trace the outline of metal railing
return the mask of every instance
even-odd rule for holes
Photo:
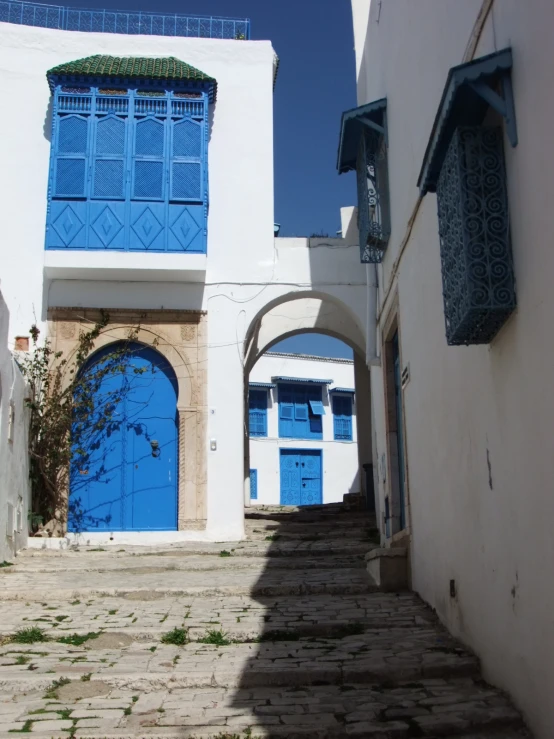
[[[80,9],[14,0],[0,0],[0,22],[54,29],[90,32],[170,36],[245,40],[250,39],[250,19],[235,19],[213,16],[191,16],[175,14],[110,10]]]

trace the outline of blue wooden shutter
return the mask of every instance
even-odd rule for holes
[[[135,121],[133,171],[133,184],[132,195],[133,199],[153,201],[164,199],[164,189],[165,169],[164,162],[166,121],[151,117]]]
[[[279,437],[294,437],[294,411],[295,407],[294,400],[294,393],[290,386],[279,386]]]
[[[57,134],[54,182],[54,197],[85,197],[87,181],[87,162],[89,130],[89,118],[75,115],[59,116],[57,130]]]
[[[324,412],[322,404],[322,391],[321,387],[308,387],[306,390],[307,408],[309,408],[308,431],[305,438],[321,438],[322,432],[322,416]],[[316,408],[320,408],[323,413],[314,413],[312,409],[312,402],[314,403]]]
[[[334,436],[335,440],[352,440],[352,399],[347,396],[334,395],[333,400],[334,428]]]
[[[203,198],[203,183],[202,160],[204,123],[186,117],[183,121],[172,122],[172,135],[170,173],[170,200],[177,201],[200,202]]]
[[[111,115],[96,118],[94,143],[92,198],[99,199],[120,200],[125,198],[125,154],[127,134],[127,120]]]
[[[250,469],[250,496],[251,500],[258,500],[258,488],[257,469]]]
[[[267,391],[263,390],[249,391],[249,430],[250,436],[267,436]]]

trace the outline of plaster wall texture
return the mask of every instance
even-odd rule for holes
[[[505,140],[505,149],[518,308],[489,346],[448,347],[445,339],[436,198],[432,193],[425,197],[392,285],[391,277],[418,193],[415,184],[449,68],[460,63],[482,2],[478,0],[411,3],[403,0],[394,3],[372,3],[359,88],[359,104],[386,96],[388,101],[389,169],[392,216],[391,240],[380,272],[381,330],[397,300],[402,366],[410,365],[410,380],[403,393],[405,421],[413,587],[433,606],[450,629],[475,650],[482,660],[486,678],[510,692],[539,738],[551,737],[554,718],[551,687],[554,682],[553,591],[551,587],[554,544],[552,536],[554,459],[551,448],[554,396],[550,390],[554,353],[549,337],[554,309],[550,277],[554,270],[554,216],[552,211],[554,154],[550,145],[554,104],[549,77],[554,61],[549,31],[554,25],[554,6],[545,0],[528,5],[512,0],[495,0],[475,52],[475,58],[511,45],[514,59],[512,75],[519,141],[515,149]],[[372,367],[373,407],[377,449],[380,507],[388,491],[382,371]],[[449,580],[456,580],[457,597],[449,597]]]
[[[207,449],[207,524],[205,532],[190,532],[199,538],[238,539],[244,534],[244,412],[245,342],[253,325],[269,308],[306,295],[341,308],[357,335],[363,354],[367,305],[365,279],[360,271],[357,243],[351,224],[352,208],[343,212],[344,239],[273,239],[273,104],[274,52],[269,41],[236,41],[82,33],[0,24],[0,72],[4,94],[18,114],[3,117],[0,126],[0,156],[4,165],[0,177],[0,195],[6,224],[0,249],[6,300],[12,314],[10,337],[27,332],[35,316],[43,326],[49,309],[60,308],[99,308],[144,311],[161,309],[207,311],[205,346],[207,361],[207,418],[203,431]],[[210,200],[207,260],[198,260],[195,255],[182,255],[182,271],[175,264],[174,254],[111,255],[99,265],[97,256],[76,252],[59,255],[43,250],[51,127],[50,96],[44,73],[56,64],[99,53],[118,55],[176,56],[218,79],[218,99],[211,111],[209,151]],[[273,344],[289,329],[283,325],[273,330]]]
[[[29,476],[29,468],[27,452],[28,430],[28,412],[25,406],[26,384],[7,345],[9,320],[9,313],[5,302],[0,292],[0,562],[13,559],[16,552],[27,544],[28,516],[30,499]]]
[[[250,467],[258,471],[258,499],[251,504],[280,504],[280,449],[313,449],[322,451],[322,503],[341,502],[345,493],[359,491],[356,409],[356,402],[353,403],[352,430],[352,441],[334,441],[332,402],[332,387],[354,388],[354,363],[350,360],[335,361],[331,359],[279,353],[267,353],[258,361],[250,374],[250,382],[272,382],[271,377],[281,376],[314,379],[333,379],[332,385],[322,387],[322,397],[325,413],[323,417],[323,440],[279,439],[279,395],[277,387],[268,391],[268,410],[267,415],[268,437],[250,437]]]

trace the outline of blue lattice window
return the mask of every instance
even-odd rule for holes
[[[279,437],[284,438],[309,439],[322,439],[322,417],[325,413],[322,402],[322,388],[318,386],[287,384],[279,384]]]
[[[388,178],[386,99],[382,99],[345,112],[342,117],[338,162],[339,173],[355,170],[357,175],[358,211],[358,222],[361,262],[366,263],[378,263],[382,261],[390,235],[390,212]]]
[[[267,437],[267,390],[251,390],[249,392],[249,435],[255,437]]]
[[[352,397],[348,395],[337,395],[333,395],[333,413],[334,435],[334,440],[347,441],[352,441]]]
[[[513,146],[517,146],[517,130],[511,77],[512,51],[508,48],[450,69],[422,166],[418,183],[422,197],[428,192],[437,192],[437,197],[446,338],[449,345],[489,344],[517,306],[509,221],[509,209],[504,152],[504,137]]]
[[[101,249],[162,252],[206,252],[208,192],[207,153],[207,134],[208,92],[126,85],[120,88],[100,86],[82,87],[55,85],[46,249]]]
[[[258,500],[258,473],[257,469],[250,469],[249,473],[250,483],[250,500]]]

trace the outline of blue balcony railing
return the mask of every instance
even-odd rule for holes
[[[81,9],[12,0],[0,0],[0,22],[54,29],[88,32],[113,33],[132,35],[151,35],[246,40],[250,39],[250,19],[234,19],[212,16],[191,16],[176,14],[107,10]]]

